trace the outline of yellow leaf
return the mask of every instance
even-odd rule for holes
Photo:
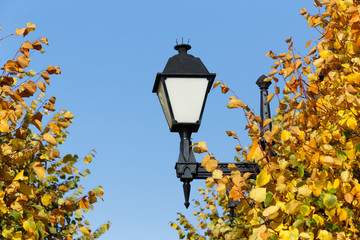
[[[221,84],[220,81],[217,81],[213,86],[212,90],[213,89],[217,87],[217,86]]]
[[[218,166],[218,160],[214,159],[215,158],[210,158],[208,162],[206,163],[205,167],[208,172],[213,172]]]
[[[7,213],[8,210],[6,204],[3,199],[0,199],[0,213],[4,213],[3,214]]]
[[[268,217],[271,215],[275,215],[274,214],[278,215],[279,207],[277,206],[270,206],[263,211],[263,216]],[[274,218],[269,218],[272,219]]]
[[[313,62],[313,65],[318,68],[320,68],[324,63],[324,59],[323,58],[319,58],[317,59]]]
[[[39,162],[35,162],[33,166],[32,167],[34,171],[40,180],[44,179],[46,176],[46,171],[42,164]]]
[[[210,158],[210,154],[206,154],[203,159],[201,163],[201,166],[206,167],[207,164],[211,157]]]
[[[49,45],[48,40],[46,37],[42,37],[42,39],[41,37],[39,41],[47,45]]]
[[[357,122],[355,118],[351,117],[352,118],[347,119],[346,123],[347,127],[351,129],[351,130],[355,130],[357,127]]]
[[[305,103],[303,99],[301,99],[296,108],[300,110],[301,109],[305,108]]]
[[[318,233],[317,239],[324,240],[332,240],[333,238],[332,234],[329,232],[325,230],[319,230]]]
[[[279,71],[275,69],[271,71],[267,74],[270,76],[272,76],[278,73]]]
[[[26,180],[27,178],[28,177],[24,177],[24,170],[23,170],[17,174],[13,180],[13,181],[22,180]]]
[[[233,96],[231,96],[229,100],[229,103],[227,107],[230,109],[237,108],[239,108],[243,106],[242,101]]]
[[[41,203],[45,206],[49,206],[52,202],[52,198],[50,194],[46,193],[45,193],[41,199]]]
[[[74,116],[70,111],[66,111],[63,115],[64,118],[67,119],[73,119],[74,117]]]
[[[232,201],[236,201],[240,199],[242,196],[243,198],[242,189],[240,187],[236,186],[235,186],[230,190],[229,195],[229,199]]]
[[[259,203],[265,201],[266,197],[266,188],[257,188],[253,189],[250,193],[250,198],[251,198],[257,202]]]
[[[298,188],[298,192],[299,194],[304,196],[307,197],[311,195],[312,191],[307,185],[305,185],[303,186]]]
[[[27,232],[34,233],[36,230],[36,224],[33,218],[34,217],[31,217],[29,218],[25,221],[23,223],[23,227]]]
[[[25,32],[25,28],[20,28],[22,29],[16,28],[15,34],[19,36],[21,35]]]
[[[256,180],[256,185],[259,186],[263,186],[267,184],[270,180],[271,179],[271,175],[268,173],[266,169],[264,169],[257,175]]]
[[[88,228],[86,227],[80,227],[79,230],[83,235],[84,237],[89,238],[90,236],[90,232]]]
[[[50,134],[49,133],[45,133],[43,136],[43,139],[47,142],[53,145],[57,145],[56,139]]]
[[[228,164],[228,169],[237,169],[237,166],[235,164],[231,163]]]
[[[286,130],[283,130],[281,134],[281,140],[284,142],[288,140],[290,138],[291,134],[291,133]]]
[[[339,208],[337,210],[337,215],[339,216],[339,220],[341,221],[345,221],[348,217],[348,213],[345,209]]]
[[[257,140],[253,141],[248,154],[247,156],[247,160],[253,160],[257,161],[261,160],[264,156],[262,149],[261,149]]]
[[[84,162],[84,163],[88,164],[92,161],[92,157],[91,154],[89,154],[85,157]]]
[[[224,195],[226,191],[226,187],[224,183],[218,183],[216,189],[215,190],[219,192],[219,195]]]
[[[267,119],[263,122],[263,127],[265,127],[272,122],[272,119],[269,118]]]
[[[206,180],[206,185],[205,183],[206,187],[211,188],[216,184],[214,183],[216,183],[212,177],[208,177]]]
[[[212,176],[213,174],[213,178],[218,180],[222,179],[223,175],[223,172],[221,170],[217,169],[215,171],[214,169]]]
[[[341,164],[341,160],[337,158],[334,158],[330,156],[324,156],[323,158],[322,156],[320,160],[322,164],[326,167],[331,167],[338,168]]]
[[[9,130],[9,126],[10,128],[8,121],[7,121],[3,119],[1,120],[0,121],[0,132],[8,132]]]
[[[272,99],[274,96],[274,94],[269,94],[267,97],[267,103],[269,103]]]
[[[346,183],[350,181],[351,180],[351,176],[349,171],[347,169],[345,172],[344,170],[341,174],[341,178],[342,182]]]
[[[197,153],[203,153],[208,151],[208,148],[205,141],[200,141],[202,142],[198,142],[196,146],[194,148],[194,152]]]
[[[12,237],[12,240],[22,240],[22,232],[21,231],[17,231]]]
[[[27,23],[26,28],[27,31],[30,32],[34,31],[36,26],[34,23],[29,23],[31,22]]]

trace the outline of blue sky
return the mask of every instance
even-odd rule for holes
[[[286,51],[285,39],[292,35],[298,51],[308,52],[304,48],[305,43],[313,37],[317,38],[317,33],[309,28],[299,12],[302,7],[311,8],[312,1],[289,0],[257,1],[227,0],[223,1],[209,0],[192,0],[174,1],[170,0],[96,1],[71,1],[13,0],[0,2],[0,36],[26,26],[27,21],[35,23],[38,29],[29,35],[29,39],[47,36],[51,47],[45,47],[46,54],[33,57],[34,70],[41,70],[49,64],[61,66],[62,74],[53,80],[46,96],[57,96],[57,110],[64,108],[73,112],[76,117],[68,138],[62,149],[62,154],[69,153],[85,156],[93,147],[98,151],[97,157],[89,166],[91,174],[83,183],[88,190],[102,184],[105,191],[104,202],[95,205],[95,210],[87,215],[93,227],[99,226],[107,220],[112,221],[112,228],[100,239],[150,239],[165,240],[178,238],[177,232],[169,226],[169,221],[175,220],[179,211],[190,217],[194,209],[194,204],[185,209],[181,182],[176,178],[174,167],[178,157],[179,145],[179,136],[169,131],[156,95],[151,92],[156,74],[162,71],[169,57],[177,53],[173,48],[176,39],[189,39],[192,47],[189,53],[201,59],[210,72],[218,74],[215,81],[222,80],[247,104],[259,114],[259,91],[255,83],[258,77],[269,72],[272,61],[264,55],[270,50],[280,53]],[[193,135],[193,142],[206,141],[210,151],[222,162],[231,162],[236,153],[233,148],[237,144],[225,134],[226,129],[236,131],[243,145],[251,143],[244,130],[245,123],[242,112],[225,109],[230,95],[223,95],[217,90],[210,92],[199,132]],[[0,47],[0,65],[17,50],[21,38],[2,40]],[[201,180],[192,183],[191,199],[200,197],[196,189],[205,184]],[[203,156],[197,155],[200,162]]]

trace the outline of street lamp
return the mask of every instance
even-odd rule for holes
[[[201,60],[187,53],[191,46],[187,44],[179,44],[173,48],[179,52],[169,59],[162,73],[157,73],[153,89],[153,93],[157,93],[158,97],[171,132],[178,132],[180,135],[180,152],[178,160],[175,166],[177,176],[183,182],[183,186],[186,209],[190,205],[189,201],[190,191],[190,182],[194,179],[205,179],[212,176],[201,164],[196,161],[191,145],[191,134],[199,129],[204,108],[207,96],[211,88],[216,74],[208,72]],[[259,172],[258,165],[254,163],[234,163],[242,173],[249,172],[255,174]],[[228,163],[218,163],[218,166],[226,176],[231,173],[232,169],[228,169]],[[233,209],[236,205],[229,204],[229,207]],[[266,100],[267,91],[263,96]],[[266,114],[270,116],[270,111]]]
[[[179,132],[181,140],[180,145],[180,153],[178,161],[175,167],[177,176],[183,183],[185,199],[185,206],[189,207],[190,183],[197,171],[197,164],[191,146],[191,136],[192,132],[197,132],[200,126],[203,112],[205,105],[206,99],[215,78],[216,74],[210,73],[200,59],[193,56],[186,52],[192,47],[187,44],[175,45],[174,49],[179,53],[169,59],[162,73],[157,74],[153,90],[157,94],[168,124],[171,132]]]
[[[169,59],[162,73],[157,74],[153,90],[158,96],[168,124],[171,132],[197,132],[200,126],[202,116],[207,96],[213,83],[216,74],[209,72],[199,58],[198,58],[186,53],[192,47],[187,44],[181,44],[174,47],[179,53]]]

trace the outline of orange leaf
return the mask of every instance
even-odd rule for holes
[[[28,41],[24,42],[26,43],[23,43],[21,47],[25,49],[34,49],[33,45]]]
[[[242,190],[240,187],[236,186],[235,186],[230,190],[229,195],[229,199],[232,201],[236,201],[243,197]]]
[[[207,152],[208,148],[205,141],[202,141],[198,143],[197,146],[194,147],[194,152],[196,153],[200,153]]]
[[[13,71],[17,72],[19,71],[19,67],[20,67],[18,63],[12,60],[7,60],[9,61],[5,64],[3,69],[6,71],[10,72],[14,72]]]
[[[305,48],[309,47],[312,41],[312,39],[306,43]]]
[[[45,86],[44,82],[39,82],[36,84],[42,92],[45,92],[46,90],[46,84]]]
[[[24,57],[26,56],[20,55],[22,56],[18,56],[17,61],[18,65],[22,68],[25,68],[29,66],[29,61]]]
[[[42,39],[41,37],[39,41],[47,45],[49,45],[48,40],[46,37],[42,37]]]
[[[25,30],[25,28],[20,28],[22,29],[16,28],[15,34],[19,36],[23,34]]]
[[[38,42],[37,40],[32,43],[32,44],[34,48],[34,49],[39,50],[43,49],[42,48],[41,43],[40,45],[39,40]]]
[[[53,66],[51,65],[50,64],[46,70],[49,74],[55,74],[56,72],[56,68]]]

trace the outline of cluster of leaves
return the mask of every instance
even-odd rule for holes
[[[247,128],[249,135],[253,141],[251,146],[244,156],[244,160],[259,163],[260,171],[255,180],[235,169],[230,176],[224,176],[217,166],[217,160],[208,153],[202,162],[214,176],[206,180],[206,186],[210,188],[216,186],[217,193],[210,198],[205,194],[212,189],[203,191],[206,208],[194,213],[201,223],[196,227],[204,229],[202,233],[187,222],[184,216],[180,215],[179,224],[172,224],[179,232],[180,236],[189,239],[203,239],[208,236],[212,239],[316,239],[324,240],[337,239],[360,239],[360,166],[360,50],[360,3],[356,0],[315,0],[314,4],[320,11],[316,14],[309,14],[306,9],[301,9],[300,14],[304,16],[309,26],[319,31],[319,39],[304,57],[294,47],[291,38],[286,40],[289,52],[278,54],[270,51],[267,55],[275,60],[272,70],[265,81],[273,81],[275,85],[275,94],[268,95],[268,103],[276,96],[279,102],[277,113],[272,119],[263,120],[257,116],[235,96],[230,97],[228,108],[242,108],[248,120]],[[227,214],[227,203],[224,199],[238,202],[235,212],[235,219],[232,223]],[[285,85],[282,89],[283,96],[280,96],[280,88],[276,84],[282,79]],[[272,130],[264,131],[264,127],[272,121]],[[224,93],[230,90],[222,83],[221,88]],[[216,205],[226,211],[219,214]],[[207,152],[207,147],[201,147],[199,152]],[[308,49],[313,44],[311,40],[305,45]],[[261,145],[261,140],[267,144]],[[228,135],[233,136],[230,131]]]
[[[67,129],[70,125],[74,116],[71,112],[64,110],[54,114],[49,113],[55,111],[54,106],[56,97],[45,99],[46,85],[50,85],[50,77],[61,73],[60,67],[49,65],[45,70],[38,72],[29,69],[30,55],[35,51],[44,52],[43,46],[48,44],[47,38],[40,38],[32,42],[27,41],[22,44],[12,60],[8,60],[1,69],[0,82],[0,218],[0,238],[17,240],[26,239],[96,239],[110,227],[108,222],[95,231],[91,231],[88,222],[82,214],[88,212],[103,194],[103,189],[99,187],[84,194],[80,179],[90,174],[89,169],[81,173],[75,166],[78,161],[78,156],[66,155],[61,157],[57,146],[63,143],[67,136]],[[29,22],[25,28],[18,29],[13,33],[2,38],[0,40],[16,35],[25,37],[29,33],[35,30],[35,25]],[[85,163],[90,163],[95,151],[93,151],[83,159]],[[49,121],[45,126],[43,118],[44,114],[48,115]]]

